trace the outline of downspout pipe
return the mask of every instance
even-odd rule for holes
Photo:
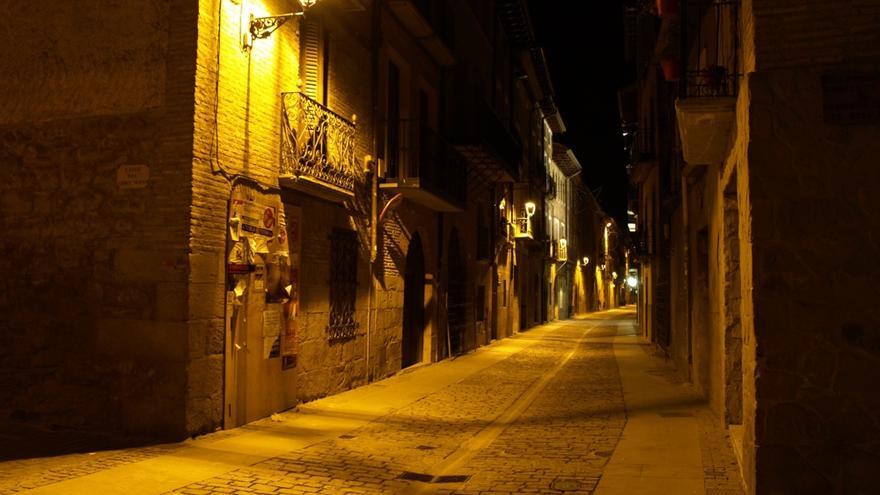
[[[365,351],[366,380],[369,384],[373,378],[371,363],[371,335],[375,325],[377,309],[376,268],[378,257],[377,253],[378,223],[378,166],[379,146],[378,136],[379,126],[379,58],[381,19],[380,14],[380,0],[371,0],[371,30],[370,34],[371,78],[371,109],[372,145],[373,155],[368,164],[368,174],[370,178],[370,253],[369,268],[370,290],[369,304]]]

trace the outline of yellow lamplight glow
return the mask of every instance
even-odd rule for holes
[[[534,215],[536,210],[536,206],[534,202],[530,201],[529,201],[524,204],[527,217],[530,217]]]

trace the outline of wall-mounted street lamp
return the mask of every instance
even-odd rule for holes
[[[523,212],[525,216],[518,217],[515,219],[516,225],[515,238],[523,238],[532,239],[533,237],[530,220],[536,211],[536,204],[532,201],[528,201],[524,204],[524,208]]]
[[[591,259],[587,256],[584,256],[582,259],[582,266],[587,266],[590,260]]]
[[[263,39],[268,37],[276,30],[289,20],[295,17],[304,15],[307,10],[316,4],[318,0],[299,0],[301,10],[297,12],[282,14],[281,15],[256,17],[250,13],[248,33],[244,35],[243,43],[243,47],[246,51],[251,48],[255,39]]]

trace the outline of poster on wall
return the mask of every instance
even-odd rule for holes
[[[267,359],[280,356],[280,340],[282,320],[282,313],[280,305],[271,304],[266,306],[266,310],[263,311],[263,357]]]
[[[284,306],[284,326],[281,343],[282,369],[289,369],[295,367],[298,350],[299,307],[300,295],[300,272],[301,232],[302,210],[298,207],[285,205],[284,212],[284,239],[289,254],[287,271],[289,275],[284,289],[287,295],[287,301]]]

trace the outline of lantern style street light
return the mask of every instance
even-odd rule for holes
[[[245,35],[244,48],[249,49],[252,45],[254,39],[263,39],[268,37],[276,30],[289,20],[297,16],[303,16],[307,10],[316,4],[319,0],[299,0],[301,10],[297,12],[282,14],[280,15],[255,17],[252,13],[250,16],[248,34]]]

